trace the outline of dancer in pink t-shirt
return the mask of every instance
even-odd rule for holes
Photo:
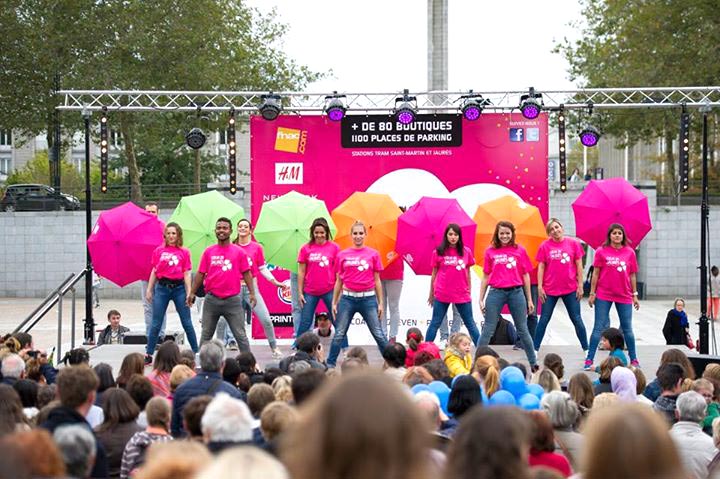
[[[583,295],[583,270],[582,259],[584,252],[579,241],[564,236],[564,228],[557,218],[551,218],[546,225],[546,231],[549,237],[540,246],[536,256],[538,263],[538,300],[543,303],[541,317],[535,334],[534,343],[535,349],[539,350],[546,329],[558,300],[562,299],[575,330],[583,350],[587,350],[588,346],[586,330],[581,316],[580,301]]]
[[[595,318],[587,356],[584,366],[584,370],[592,370],[594,357],[603,331],[610,327],[609,311],[614,302],[620,324],[631,361],[631,365],[640,366],[637,357],[634,333],[632,327],[632,309],[639,310],[639,304],[636,277],[638,267],[634,249],[627,245],[627,238],[623,225],[615,223],[609,227],[605,244],[596,251],[593,264],[594,268],[591,284],[589,300],[589,306],[595,308]]]
[[[450,223],[446,228],[443,237],[443,242],[432,252],[431,263],[433,267],[428,300],[428,304],[432,306],[432,319],[425,336],[428,342],[434,341],[437,331],[451,303],[455,305],[473,341],[477,345],[480,334],[473,317],[470,288],[471,284],[470,275],[470,268],[475,262],[471,250],[463,245],[462,232],[458,224]]]
[[[342,345],[353,317],[357,312],[362,316],[382,353],[387,344],[387,340],[379,324],[379,319],[383,313],[382,287],[378,273],[383,269],[378,251],[363,245],[367,232],[363,222],[356,221],[351,228],[353,246],[342,251],[338,255],[336,262],[336,270],[337,276],[333,296],[333,312],[336,318],[336,331],[327,361],[328,367],[334,367]]]
[[[534,310],[531,294],[529,273],[533,270],[526,250],[515,241],[515,226],[509,221],[499,221],[496,226],[491,245],[485,250],[483,271],[484,275],[481,283],[480,296],[480,307],[485,319],[479,343],[482,346],[488,345],[496,329],[502,308],[507,304],[533,373],[538,369],[533,341],[528,329],[527,318]],[[484,298],[489,285],[491,289]]]

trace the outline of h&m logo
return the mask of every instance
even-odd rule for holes
[[[304,154],[307,142],[307,131],[303,130],[280,127],[278,127],[276,133],[275,150],[295,153]]]

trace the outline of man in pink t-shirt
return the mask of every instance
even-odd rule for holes
[[[251,269],[247,256],[240,247],[231,243],[232,223],[228,218],[221,217],[216,221],[215,232],[218,243],[209,247],[203,252],[198,270],[188,297],[188,307],[193,305],[198,288],[204,283],[206,295],[203,307],[202,322],[201,345],[212,338],[215,332],[219,318],[224,317],[238,342],[239,351],[250,351],[249,342],[245,332],[244,319],[244,310],[242,305],[241,280],[248,286],[251,307],[256,305],[256,301]]]

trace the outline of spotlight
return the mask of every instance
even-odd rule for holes
[[[481,115],[484,108],[489,102],[482,97],[482,95],[477,94],[473,94],[472,90],[470,90],[469,94],[461,97],[464,101],[461,107],[461,111],[465,119],[471,121],[477,120]]]
[[[107,107],[103,106],[102,109],[102,114],[100,120],[100,162],[101,184],[100,189],[102,193],[106,193],[108,188],[108,160],[109,154],[108,131],[108,126]]]
[[[415,119],[416,115],[416,106],[412,103],[417,101],[415,96],[409,96],[409,89],[404,89],[403,96],[395,98],[395,106],[394,115],[396,120],[403,125],[411,124]]]
[[[196,150],[201,148],[205,144],[206,140],[206,136],[200,128],[195,127],[190,130],[186,135],[186,144],[191,148]]]
[[[594,147],[598,142],[601,135],[600,131],[595,127],[588,123],[584,127],[579,133],[579,137],[582,145],[586,147]]]
[[[680,129],[679,168],[680,184],[682,191],[687,191],[689,187],[689,147],[690,125],[690,117],[686,110],[686,108],[683,104],[683,109],[681,114]]]
[[[227,138],[228,160],[229,188],[229,192],[234,195],[237,191],[237,180],[236,157],[235,112],[234,108],[231,107],[228,121]]]
[[[567,189],[567,178],[566,155],[566,119],[563,105],[561,105],[558,116],[558,122],[559,152],[558,156],[559,160],[559,170],[560,190],[564,193]]]
[[[521,95],[520,109],[524,118],[529,119],[534,119],[538,117],[543,107],[542,96],[541,94],[535,92],[534,88],[530,87],[528,95]]]
[[[272,121],[276,119],[280,115],[282,108],[281,97],[271,92],[269,94],[261,96],[262,102],[258,108],[261,115],[265,120]]]
[[[343,102],[341,98],[345,98],[345,95],[337,95],[337,92],[333,92],[333,95],[326,96],[325,99],[326,101],[325,112],[331,121],[341,121],[344,117],[346,113],[347,109]]]

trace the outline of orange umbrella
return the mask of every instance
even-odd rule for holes
[[[500,221],[510,221],[515,227],[516,242],[524,247],[530,257],[533,266],[537,265],[535,258],[539,246],[547,237],[544,224],[538,208],[512,196],[503,196],[494,200],[479,205],[473,218],[477,225],[477,230],[475,238],[475,255],[476,263],[482,266],[484,262],[484,251],[491,243],[496,224]]]
[[[375,249],[380,253],[382,263],[384,268],[398,257],[395,248],[397,233],[397,218],[402,212],[398,206],[389,195],[363,192],[355,192],[347,199],[332,211],[331,216],[337,228],[337,235],[334,239],[342,249],[353,246],[350,230],[353,223],[358,220],[364,223],[367,229],[365,245]]]

